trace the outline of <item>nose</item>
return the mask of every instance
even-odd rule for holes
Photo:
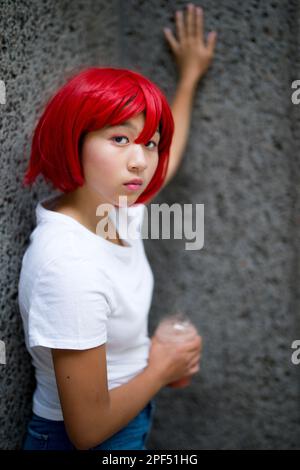
[[[131,147],[130,151],[129,166],[131,169],[134,168],[138,169],[141,171],[147,168],[147,163],[144,148],[143,150],[142,144],[135,144]]]

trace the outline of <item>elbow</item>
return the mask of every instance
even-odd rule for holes
[[[66,431],[69,439],[72,444],[76,449],[77,450],[88,450],[90,447],[89,443],[87,439],[83,439],[83,437],[82,433],[78,434],[73,432],[70,432],[66,427]]]
[[[101,413],[97,414],[96,420],[95,418],[96,414],[94,412],[94,419],[85,420],[83,421],[77,420],[73,426],[66,426],[66,430],[69,438],[73,445],[77,450],[88,450],[96,446],[101,444],[107,437],[107,430],[103,424],[108,422],[107,415],[104,411]]]
[[[93,446],[88,445],[87,443],[74,441],[72,442],[74,446],[76,449],[77,450],[88,450]]]
[[[74,439],[70,439],[76,450],[89,450],[93,448],[102,444],[102,443],[108,438],[103,436],[91,437],[86,437],[80,436],[80,438]]]
[[[84,436],[82,435],[74,437],[69,435],[69,438],[76,450],[88,450],[102,443],[101,438],[95,442],[95,439],[91,438],[88,436]]]

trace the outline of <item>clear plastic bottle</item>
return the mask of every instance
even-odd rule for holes
[[[192,340],[195,336],[199,334],[196,328],[186,314],[180,311],[174,314],[168,315],[162,318],[157,327],[154,334],[159,341],[164,342],[172,342],[170,343],[179,342],[184,342]],[[185,387],[189,385],[191,381],[191,375],[185,376],[174,382],[168,384],[169,387],[177,388],[181,388]]]

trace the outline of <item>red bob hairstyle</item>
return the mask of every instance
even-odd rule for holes
[[[145,125],[135,143],[147,143],[159,127],[160,133],[160,139],[158,148],[159,158],[157,169],[151,181],[135,203],[143,203],[152,199],[162,186],[166,176],[169,159],[169,153],[174,130],[174,122],[171,110],[165,96],[157,86],[141,74],[127,69],[111,67],[101,68],[92,67],[84,70],[74,76],[49,100],[43,113],[38,122],[33,134],[29,165],[24,177],[23,185],[31,185],[40,173],[42,176],[56,188],[64,192],[69,192],[84,184],[84,178],[81,162],[81,150],[83,139],[86,133],[94,131],[108,125],[116,125],[142,112],[145,112]]]

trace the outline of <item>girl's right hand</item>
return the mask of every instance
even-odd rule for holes
[[[197,334],[196,338],[188,342],[183,343],[177,342],[160,342],[154,335],[151,339],[151,344],[148,361],[148,367],[157,375],[163,386],[176,381],[185,376],[192,375],[199,371],[199,363],[201,358],[202,346],[202,337]]]

